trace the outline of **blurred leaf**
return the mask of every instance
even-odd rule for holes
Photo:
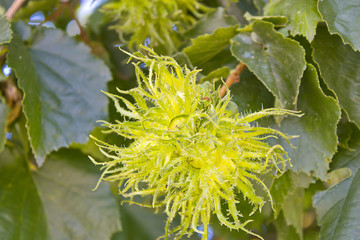
[[[96,8],[92,14],[87,18],[86,25],[92,31],[96,34],[99,35],[104,27],[104,26],[108,21],[108,20],[105,13],[104,12],[100,10],[102,5],[106,4],[107,1],[102,1]]]
[[[31,27],[29,25],[22,21],[19,21],[15,23],[14,22],[12,26],[15,32],[19,34],[19,35],[23,41],[27,41],[30,38],[31,34]]]
[[[240,76],[240,82],[233,84],[230,88],[232,96],[232,100],[238,105],[239,111],[244,113],[253,111],[257,111],[262,109],[272,107],[274,102],[274,97],[256,76],[252,72],[245,70]]]
[[[31,15],[35,13],[35,12],[42,11],[45,15],[45,17],[47,13],[57,7],[56,5],[58,1],[59,0],[31,0],[27,2],[26,6],[19,9],[16,14],[15,17],[17,19],[21,18],[22,19],[29,19]]]
[[[127,239],[136,240],[153,240],[165,234],[165,230],[164,229],[167,218],[165,214],[156,214],[150,209],[134,205],[130,205],[130,207],[128,203],[123,203],[121,207],[121,216],[123,227],[122,237],[114,238],[117,240],[129,240]]]
[[[106,156],[104,156],[99,149],[100,148],[96,145],[94,140],[90,138],[88,142],[84,144],[76,143],[71,144],[70,148],[79,149],[84,154],[92,157],[98,161],[102,161],[106,160]],[[96,127],[91,131],[90,135],[93,136],[102,141],[107,140],[109,140],[105,138],[109,138],[109,134],[105,134],[101,131],[104,131],[105,129],[100,127]]]
[[[299,235],[299,234],[296,233],[296,229],[291,225],[289,226],[286,222],[284,217],[283,214],[280,214],[278,218],[276,219],[275,223],[277,231],[277,240],[299,240],[301,239]]]
[[[275,214],[275,218],[280,212],[280,210],[286,208],[285,203],[287,198],[291,198],[295,195],[297,190],[303,188],[307,188],[313,179],[303,173],[297,174],[290,170],[286,172],[279,177],[275,179],[270,189],[271,194],[274,202],[274,207],[276,211]]]
[[[321,89],[319,83],[316,70],[312,65],[308,64],[308,67],[304,74],[300,89],[298,108],[304,114],[301,118],[290,117],[283,120],[281,124],[281,131],[291,135],[298,135],[299,137],[291,140],[291,143],[297,148],[285,147],[288,153],[293,166],[292,170],[296,172],[303,172],[307,174],[312,175],[323,180],[326,179],[330,161],[337,149],[337,144],[336,125],[340,118],[341,111],[335,99],[324,94]],[[283,146],[286,146],[285,140],[281,140]]]
[[[314,49],[313,55],[320,68],[321,75],[328,86],[331,89],[335,92],[340,104],[345,110],[351,121],[355,122],[358,127],[360,127],[360,93],[359,89],[360,81],[360,52],[356,52],[349,46],[343,44],[340,37],[336,35],[331,35],[326,28],[321,28],[319,27],[312,45]]]
[[[212,34],[216,29],[221,28],[225,28],[233,26],[238,24],[238,22],[235,17],[231,15],[227,15],[225,9],[220,7],[214,11],[209,13],[203,18],[199,21],[190,29],[185,33],[184,32],[185,37],[190,38],[195,38],[200,35],[208,34]]]
[[[291,171],[287,171],[287,172],[283,174],[279,177],[275,179],[270,189],[270,191],[273,201],[274,201],[275,217],[280,213],[281,207],[287,195],[293,192],[296,188],[293,183],[291,176]]]
[[[10,27],[10,25],[8,21],[5,16],[1,16],[0,14],[0,45],[10,42],[12,34]]]
[[[100,90],[106,89],[106,82],[111,79],[110,72],[103,62],[91,55],[89,48],[68,37],[60,30],[45,30],[38,38],[35,43],[30,49],[31,55],[18,37],[9,46],[8,64],[15,70],[19,80],[19,84],[26,95],[23,104],[31,143],[38,165],[42,164],[46,155],[52,151],[75,142],[85,143],[88,139],[88,135],[95,125],[95,121],[105,117],[107,100]]]
[[[317,7],[318,0],[304,0],[300,1],[296,0],[273,0],[267,4],[264,10],[266,16],[267,15],[275,16],[282,15],[288,17],[289,23],[285,28],[281,29],[285,36],[289,34],[294,36],[299,34],[304,36],[311,42],[315,35],[318,22],[321,21],[321,16]]]
[[[13,2],[13,0],[0,0],[0,6],[2,6],[6,9],[10,7],[10,6]]]
[[[193,69],[194,68],[188,57],[185,53],[181,52],[179,52],[175,54],[172,57],[182,66],[187,66],[189,69]]]
[[[121,230],[120,219],[117,204],[108,184],[102,183],[96,191],[92,191],[99,178],[99,169],[94,166],[87,157],[77,150],[63,149],[48,156],[47,160],[41,169],[34,174],[37,185],[42,199],[49,223],[51,235],[53,240],[67,239],[88,240],[109,239],[114,232]]]
[[[235,230],[229,231],[229,228],[223,225],[220,225],[219,221],[216,219],[212,221],[211,226],[214,231],[215,237],[211,240],[239,240],[239,239],[243,240],[247,240],[252,239],[244,232]],[[253,238],[257,240],[259,238]]]
[[[243,12],[244,15],[247,11],[248,12],[253,15],[257,14],[258,10],[257,7],[258,7],[256,3],[255,3],[256,1],[250,0],[244,0],[238,1],[240,0],[236,0],[234,1],[232,0],[227,2],[236,2],[229,5],[229,9],[230,11],[234,4],[236,6]],[[257,3],[259,3],[259,1],[258,0]]]
[[[283,215],[286,223],[289,225],[293,226],[296,232],[300,237],[300,239],[303,239],[303,228],[302,224],[303,218],[303,207],[304,193],[304,189],[302,188],[296,188],[293,193],[290,194],[286,196],[284,203],[283,201],[282,209]]]
[[[197,68],[202,70],[200,74],[206,75],[218,69],[226,66],[230,69],[235,69],[238,62],[234,56],[231,53],[230,49],[227,46],[226,48],[222,50],[211,59],[203,64],[199,66],[197,66]]]
[[[0,156],[0,235],[2,240],[12,240],[16,239],[27,240],[40,239],[38,240],[48,239],[48,228],[43,206],[29,169],[28,163],[22,153],[21,149],[15,148],[5,148],[4,152]]]
[[[332,0],[319,0],[319,10],[323,18],[326,22],[329,28],[331,33],[336,33],[340,34],[343,39],[345,43],[350,43],[355,50],[360,50],[360,30],[359,26],[360,18],[360,0],[348,0],[344,1]]]
[[[192,45],[184,49],[183,51],[189,58],[194,67],[199,67],[210,60],[214,57],[230,44],[230,40],[237,34],[237,26],[232,26],[234,27],[219,28],[213,32],[210,36],[209,34],[202,35],[196,38],[197,39],[192,39]]]
[[[232,229],[231,230],[227,227],[219,222],[217,218],[214,215],[211,220],[210,225],[214,232],[215,236],[213,240],[221,239],[222,240],[257,240],[259,239],[241,230]],[[265,234],[266,230],[265,221],[269,218],[271,214],[271,210],[270,206],[266,204],[260,213],[260,211],[256,211],[252,216],[247,218],[246,220],[250,219],[253,220],[244,227],[252,232],[253,232],[262,236],[266,239]],[[240,203],[239,204],[238,209],[241,209],[241,211],[244,216],[248,216],[253,209],[251,204],[241,201],[242,197],[243,196],[239,196]]]
[[[305,232],[304,236],[304,240],[318,240],[320,239],[319,232],[316,228],[315,230],[310,230]],[[290,237],[289,239],[291,239]]]
[[[263,9],[265,6],[269,1],[270,0],[253,0],[253,2],[255,6],[258,10],[259,13],[262,13],[263,11]]]
[[[305,56],[305,51],[296,41],[286,38],[281,34],[275,31],[273,24],[256,20],[253,24],[253,33],[243,32],[237,35],[232,41],[231,51],[234,56],[240,61],[246,64],[250,71],[252,71],[264,84],[280,101],[283,107],[288,108],[293,108],[297,101],[299,90],[300,80],[306,67]]]
[[[6,141],[6,135],[7,119],[7,115],[9,111],[9,109],[6,103],[4,102],[2,97],[0,97],[0,114],[1,112],[0,119],[0,153],[2,152]]]

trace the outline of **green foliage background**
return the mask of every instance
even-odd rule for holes
[[[171,48],[166,45],[166,41],[155,44],[150,38],[150,45],[160,54],[169,55],[191,68],[202,69],[199,81],[225,79],[241,60],[248,67],[240,76],[240,82],[232,85],[230,91],[240,111],[246,113],[270,107],[279,107],[301,111],[305,114],[302,118],[288,117],[262,120],[259,124],[276,128],[288,134],[301,136],[291,141],[296,148],[287,148],[293,167],[280,177],[264,176],[272,194],[277,212],[271,212],[270,204],[266,204],[262,212],[256,212],[253,217],[254,221],[247,227],[267,239],[347,240],[359,239],[360,231],[360,2],[356,0],[271,0],[208,1],[198,1],[212,10],[207,10],[196,16],[190,14],[193,24],[182,25],[178,30],[169,29],[169,37],[173,39]],[[88,155],[100,160],[104,158],[95,145],[88,137],[90,133],[98,138],[121,145],[129,144],[127,140],[114,136],[104,136],[95,122],[100,119],[111,121],[122,118],[100,90],[115,92],[116,87],[124,90],[136,86],[133,66],[126,64],[127,56],[117,48],[120,43],[126,48],[127,31],[123,42],[113,28],[115,24],[110,16],[99,7],[89,16],[79,35],[69,36],[68,23],[74,19],[75,10],[80,6],[79,1],[27,0],[10,21],[3,15],[12,4],[11,0],[0,0],[0,67],[6,64],[13,70],[9,76],[0,75],[0,239],[8,240],[21,239],[110,239],[115,240],[154,239],[163,234],[166,216],[148,209],[122,203],[115,186],[103,182],[96,191],[92,191],[101,173],[90,161]],[[253,239],[242,232],[230,231],[214,220],[211,224],[216,239]],[[28,25],[29,19],[36,11],[42,11],[47,19],[56,25],[56,29],[47,28],[46,24]],[[240,204],[244,212],[252,210],[245,202]],[[200,239],[195,234],[191,239]],[[153,17],[147,19],[143,21],[153,21]]]

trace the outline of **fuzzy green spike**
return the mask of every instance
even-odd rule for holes
[[[166,225],[165,240],[170,233],[176,233],[178,237],[195,232],[203,233],[203,240],[208,236],[208,226],[211,214],[215,214],[221,223],[232,229],[240,229],[257,237],[261,237],[249,231],[244,226],[252,220],[242,218],[241,209],[237,211],[237,205],[241,200],[237,193],[242,193],[243,199],[253,205],[253,212],[261,209],[266,200],[256,192],[253,183],[258,183],[264,190],[273,206],[270,192],[261,177],[273,170],[281,174],[289,160],[282,145],[269,145],[264,139],[281,137],[288,141],[292,137],[271,128],[257,127],[250,123],[262,117],[285,115],[301,116],[299,112],[275,108],[267,109],[242,116],[227,109],[231,101],[229,92],[222,99],[215,88],[195,83],[197,70],[191,71],[185,67],[183,68],[172,58],[159,56],[150,49],[150,54],[146,56],[139,53],[130,56],[149,65],[150,72],[147,77],[140,68],[136,68],[139,86],[129,91],[118,91],[122,94],[128,94],[134,96],[135,104],[130,103],[125,98],[106,93],[117,103],[118,99],[124,101],[129,110],[117,109],[126,116],[132,116],[134,121],[124,121],[113,124],[105,122],[104,126],[117,134],[130,137],[134,141],[127,147],[118,147],[96,139],[97,144],[109,160],[102,163],[103,180],[120,181],[119,190],[120,194],[131,199],[136,195],[146,196],[151,195],[153,199],[151,206],[164,206],[169,219]],[[181,226],[169,229],[171,221],[178,214],[181,219]],[[197,230],[200,225],[205,226],[203,231]],[[101,164],[92,159],[95,164]]]

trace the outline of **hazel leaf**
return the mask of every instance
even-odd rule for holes
[[[359,89],[360,79],[360,51],[355,52],[349,45],[344,45],[338,35],[331,35],[325,27],[319,27],[315,38],[312,44],[314,60],[319,66],[321,75],[329,88],[334,91],[342,108],[345,110],[350,120],[354,122],[359,128],[360,124],[360,93]]]
[[[299,92],[300,80],[306,67],[305,56],[305,52],[298,42],[284,37],[283,35],[275,31],[273,24],[261,21],[254,21],[252,28],[252,32],[242,32],[232,39],[231,52],[238,60],[243,62],[264,84],[274,96],[278,98],[282,106],[286,108],[293,108],[297,101],[297,97]]]
[[[288,225],[282,212],[277,219],[276,218],[275,224],[277,231],[277,239],[280,240],[290,240],[288,239],[295,240],[301,240],[300,236],[296,231],[295,227],[291,225]]]
[[[256,111],[260,110],[264,108],[269,108],[273,106],[274,101],[274,97],[268,90],[264,85],[253,73],[246,69],[241,75],[239,82],[231,85],[230,90],[232,95],[232,99],[237,105],[239,109],[239,112]]]
[[[238,24],[238,22],[235,17],[231,15],[227,15],[225,9],[221,7],[219,8],[218,8],[214,11],[209,13],[200,20],[190,29],[183,34],[188,38],[195,38],[199,36],[199,35],[210,34],[211,36],[216,29],[221,28],[225,28],[233,26]]]
[[[8,65],[14,69],[19,80],[19,86],[24,92],[23,108],[27,121],[27,127],[32,148],[38,164],[42,164],[47,154],[61,147],[67,146],[74,142],[85,143],[88,139],[88,135],[93,128],[96,120],[103,117],[106,112],[107,100],[99,90],[106,88],[106,82],[111,79],[110,71],[103,62],[91,55],[89,48],[68,37],[60,30],[45,30],[36,40],[34,45],[28,48],[22,43],[20,37],[16,36],[9,46]]]
[[[25,157],[19,148],[7,148],[0,154],[0,235],[2,240],[8,240],[21,239],[25,240],[40,239],[48,239],[49,235],[47,221],[45,214],[44,208],[42,203],[27,162]]]
[[[205,34],[198,37],[192,40],[192,45],[186,47],[183,51],[189,58],[192,63],[194,67],[200,67],[207,62],[213,58],[218,54],[225,48],[230,45],[230,41],[237,33],[237,26],[233,26],[229,27],[221,27],[216,30],[211,34]]]
[[[292,135],[298,135],[299,137],[292,140],[292,144],[297,148],[286,147],[293,166],[292,170],[296,172],[303,172],[321,179],[326,180],[328,170],[330,161],[337,149],[337,142],[336,127],[341,115],[341,111],[339,106],[334,98],[325,95],[321,90],[316,70],[312,65],[308,64],[308,67],[304,74],[300,88],[300,93],[299,97],[298,108],[305,115],[300,118],[286,118],[281,123],[281,131],[286,132]]]
[[[337,170],[344,169],[344,168],[350,170],[352,174],[353,173],[357,171],[357,170],[360,166],[360,130],[356,127],[354,127],[353,131],[354,131],[351,136],[351,139],[349,140],[348,147],[344,148],[339,148],[337,153],[333,158],[332,168]]]
[[[360,173],[358,170],[354,176],[343,181],[326,191],[318,193],[314,196],[314,205],[317,210],[318,221],[321,227],[320,234],[320,240],[335,240],[339,239],[346,240],[356,239],[360,233],[360,229],[358,224],[354,224],[355,222],[359,222],[358,212],[360,211],[360,205],[359,201],[360,195]]]
[[[67,149],[63,149],[48,156],[47,160],[41,169],[34,174],[35,181],[38,187],[48,220],[51,236],[53,240],[68,239],[85,239],[89,240],[108,239],[116,231],[121,231],[120,218],[117,204],[108,184],[104,184],[99,187],[97,191],[91,191],[98,179],[98,168],[94,167],[89,161],[87,157],[77,150]]]
[[[122,237],[115,238],[114,240],[132,239],[137,240],[153,240],[162,235],[164,226],[163,225],[166,220],[166,214],[156,214],[152,209],[144,208],[134,205],[130,205],[127,203],[121,204],[121,217],[123,229],[121,232]]]
[[[286,197],[289,193],[293,193],[296,188],[291,177],[291,171],[287,171],[286,173],[275,179],[271,187],[270,191],[272,195],[274,201],[275,217],[279,217],[277,215],[279,214],[283,203],[284,202]]]
[[[274,201],[275,215],[277,217],[281,210],[286,208],[285,203],[287,198],[292,199],[296,193],[294,192],[299,189],[308,187],[311,182],[312,178],[303,173],[297,174],[290,170],[279,177],[275,179],[271,187],[270,191],[272,195]]]
[[[350,149],[341,148],[337,154],[335,155],[333,160],[337,167],[348,167],[353,173],[351,177],[344,180],[325,191],[319,192],[313,197],[313,204],[316,209],[318,222],[321,227],[320,234],[320,240],[335,240],[340,239],[344,240],[357,239],[360,235],[359,217],[360,205],[360,173],[359,169],[360,165],[360,133],[358,129],[357,132],[353,135],[349,145]]]
[[[344,1],[332,0],[319,0],[319,10],[323,18],[326,22],[332,34],[337,33],[341,36],[344,42],[352,45],[355,50],[360,50],[360,29],[358,24],[360,21],[360,2],[357,0],[348,0]]]
[[[304,189],[302,188],[296,188],[293,193],[287,195],[284,201],[282,206],[282,210],[285,220],[287,224],[293,226],[296,232],[300,237],[300,239],[303,239],[303,228],[302,224],[303,218],[303,209],[304,193]]]
[[[282,15],[287,17],[289,19],[289,23],[281,31],[286,36],[289,34],[293,36],[300,34],[304,36],[311,42],[315,35],[318,22],[321,21],[321,16],[317,7],[318,0],[304,0],[300,1],[296,0],[272,0],[265,6],[264,10],[264,14],[274,16]]]

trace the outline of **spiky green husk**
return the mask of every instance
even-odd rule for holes
[[[99,147],[110,160],[95,164],[104,164],[102,179],[110,181],[120,181],[119,187],[121,195],[131,198],[136,195],[152,195],[152,203],[149,207],[165,206],[165,211],[168,216],[165,238],[171,233],[176,232],[178,237],[195,232],[203,234],[203,239],[207,239],[209,222],[211,214],[215,214],[221,223],[232,229],[241,229],[250,233],[244,226],[252,220],[240,222],[241,212],[236,208],[239,201],[239,193],[254,206],[253,212],[262,207],[265,202],[263,198],[257,195],[253,187],[253,183],[259,183],[267,193],[272,204],[271,194],[260,177],[273,169],[284,170],[288,157],[282,146],[278,145],[271,146],[264,139],[282,137],[287,140],[291,138],[274,129],[257,126],[253,121],[272,115],[298,115],[298,112],[281,109],[267,109],[246,115],[241,115],[230,110],[230,91],[222,99],[212,85],[201,85],[196,83],[197,70],[191,71],[185,67],[180,67],[171,57],[160,57],[148,48],[150,58],[139,53],[131,57],[145,63],[150,69],[147,77],[136,63],[135,65],[139,87],[126,91],[118,90],[122,94],[130,94],[137,104],[133,104],[121,96],[106,93],[114,101],[118,111],[131,120],[114,123],[103,122],[110,131],[135,141],[128,147],[121,147],[97,140]],[[171,222],[178,213],[181,218],[181,225],[172,230],[168,229]],[[123,101],[128,109],[120,108],[119,100]],[[200,231],[197,226],[204,225],[204,230]]]
[[[175,50],[175,36],[172,36],[173,29],[173,25],[176,25],[177,31],[181,33],[196,22],[196,19],[201,17],[203,13],[209,12],[210,8],[204,6],[197,0],[135,0],[127,1],[121,0],[104,5],[103,10],[110,18],[118,22],[112,27],[118,31],[122,39],[124,34],[130,34],[131,36],[128,44],[130,48],[143,44],[145,39],[149,37],[152,47],[156,46],[160,44],[164,45],[166,43],[168,49]]]

